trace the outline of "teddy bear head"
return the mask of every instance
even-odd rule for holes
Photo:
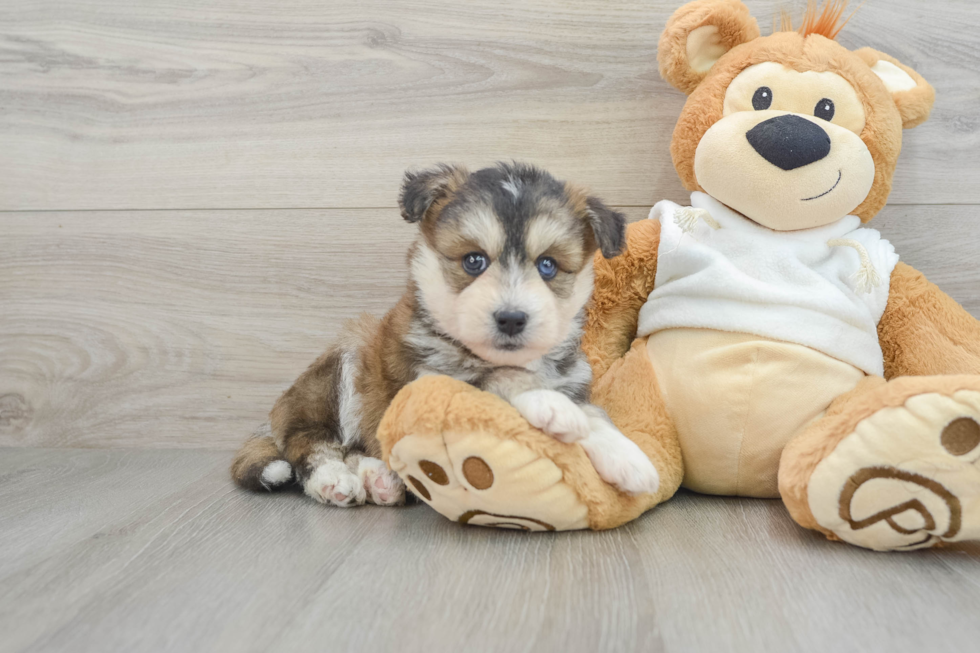
[[[811,228],[833,223],[852,213],[866,222],[884,208],[901,147],[903,129],[917,126],[927,119],[934,101],[935,91],[918,73],[889,56],[869,48],[852,51],[835,42],[846,0],[830,0],[820,12],[811,1],[802,28],[793,32],[791,22],[784,13],[780,30],[762,38],[757,23],[741,0],[697,0],[681,7],[670,19],[659,43],[658,58],[662,77],[689,96],[673,134],[671,150],[675,167],[687,189],[703,191],[761,225],[781,231]]]

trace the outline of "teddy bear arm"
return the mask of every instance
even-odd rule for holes
[[[980,374],[980,322],[917,270],[900,262],[893,272],[890,283],[889,301],[878,328],[880,342],[884,356],[886,377],[962,374]]]
[[[384,461],[400,476],[413,494],[449,519],[465,524],[534,530],[608,529],[621,525],[670,497],[676,490],[683,474],[676,434],[658,396],[654,375],[644,348],[639,347],[618,362],[596,392],[613,419],[622,418],[622,432],[640,447],[657,469],[661,481],[655,494],[628,495],[602,480],[582,445],[563,443],[531,426],[514,407],[499,397],[447,376],[427,375],[402,388],[387,410],[377,431]],[[642,405],[631,410],[628,404],[640,398]]]
[[[597,253],[595,260],[595,286],[592,299],[588,307],[583,346],[596,378],[605,373],[613,363],[623,357],[629,350],[636,334],[639,312],[654,288],[660,239],[660,222],[656,220],[642,220],[628,225],[626,247],[624,253],[612,259],[606,259]]]

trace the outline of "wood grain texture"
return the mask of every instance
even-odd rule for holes
[[[233,448],[264,419],[275,398],[329,343],[346,320],[366,311],[383,315],[403,292],[406,275],[405,252],[415,232],[393,209],[346,210],[117,212],[0,214],[4,253],[0,264],[0,445]],[[922,270],[969,310],[980,317],[980,232],[974,207],[890,207],[874,223],[891,239],[906,261]],[[636,219],[647,211],[635,210],[629,216]]]
[[[329,344],[345,320],[367,311],[380,315],[393,305],[405,288],[407,246],[414,232],[392,209],[352,211],[113,213],[1,215],[5,254],[0,261],[0,406],[6,401],[8,418],[0,420],[0,443],[88,446],[190,446],[224,448],[238,442],[264,418],[275,398]]]
[[[323,507],[295,493],[255,495],[234,489],[227,477],[228,453],[7,449],[0,459],[0,652],[286,651],[537,651],[886,651],[890,653],[974,650],[980,628],[971,611],[980,601],[980,548],[968,544],[946,550],[882,554],[829,542],[792,524],[779,501],[710,498],[683,493],[630,525],[605,533],[528,534],[460,527],[425,507],[340,509]]]
[[[593,188],[615,205],[648,206],[659,199],[685,197],[670,162],[668,145],[684,97],[658,78],[655,45],[666,21],[682,0],[503,0],[485,3],[444,0],[216,0],[204,6],[194,0],[31,0],[0,1],[0,210],[81,209],[393,207],[393,188],[405,168],[449,159],[475,165],[499,159],[527,159]],[[908,135],[896,178],[893,204],[979,203],[980,102],[980,4],[970,0],[880,0],[865,4],[840,38],[847,47],[871,46],[889,52],[920,71],[939,91],[933,120]],[[748,0],[765,33],[779,8],[802,11],[805,0]]]

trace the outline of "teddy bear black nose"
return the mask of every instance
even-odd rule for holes
[[[788,114],[769,119],[757,125],[746,133],[748,141],[761,156],[774,165],[785,171],[793,170],[810,164],[825,158],[831,151],[831,140],[826,131],[813,122],[797,115]]]

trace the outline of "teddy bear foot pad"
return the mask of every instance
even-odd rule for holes
[[[929,547],[941,542],[980,539],[980,390],[960,390],[952,393],[924,393],[910,397],[900,406],[883,408],[859,422],[814,469],[807,490],[809,507],[818,524],[844,541],[874,550],[907,550]]]
[[[389,465],[423,501],[448,518],[465,524],[530,531],[574,530],[588,528],[588,510],[571,487],[564,482],[561,470],[550,460],[515,441],[503,439],[491,433],[447,431],[438,436],[406,435],[395,444],[389,457]]]

